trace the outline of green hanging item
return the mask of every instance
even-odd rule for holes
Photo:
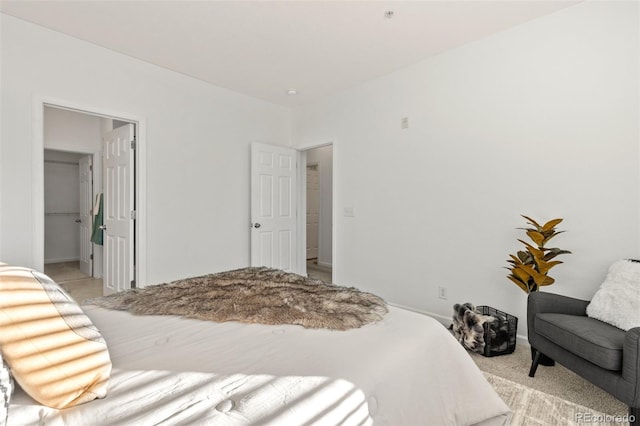
[[[103,245],[103,230],[99,227],[103,225],[103,193],[98,193],[96,202],[97,214],[94,208],[94,218],[92,232],[91,241],[96,244]]]

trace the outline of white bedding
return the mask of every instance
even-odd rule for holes
[[[226,425],[271,424],[295,425],[317,421],[323,424],[338,424],[342,422],[367,425],[373,423],[368,413],[364,393],[347,381],[317,377],[277,377],[265,375],[237,375],[222,376],[210,373],[160,371],[156,370],[136,371],[114,370],[110,383],[109,397],[64,410],[58,410],[36,405],[22,391],[16,396],[18,400],[13,402],[10,424],[83,425],[97,424],[107,426],[138,425],[201,425],[205,424]],[[321,407],[331,407],[331,411],[317,410]]]
[[[508,424],[509,411],[465,351],[441,324],[429,317],[391,306],[383,321],[350,331],[314,330],[292,325],[272,326],[232,322],[218,323],[159,316],[133,316],[127,313],[86,306],[85,311],[102,333],[108,345],[114,367],[108,397],[62,411],[39,406],[19,390],[14,396],[9,412],[9,425],[44,424],[120,425],[125,424],[219,424],[224,425],[279,424],[432,425]]]

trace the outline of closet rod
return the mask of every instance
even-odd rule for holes
[[[45,213],[45,216],[78,216],[81,214],[78,212],[49,212]]]

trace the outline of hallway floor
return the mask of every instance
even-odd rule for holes
[[[317,259],[307,259],[307,275],[312,278],[319,279],[327,283],[332,283],[332,268],[323,266],[317,264]]]
[[[81,303],[85,299],[102,296],[103,286],[102,279],[90,277],[80,271],[79,261],[45,264],[44,272],[61,286],[77,303]]]

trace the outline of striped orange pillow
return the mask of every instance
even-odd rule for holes
[[[58,285],[45,275],[31,269],[0,264],[0,344],[3,356],[11,368],[14,378],[27,394],[40,403],[53,408],[66,408],[105,396],[112,365],[106,343],[100,333],[81,309]]]

